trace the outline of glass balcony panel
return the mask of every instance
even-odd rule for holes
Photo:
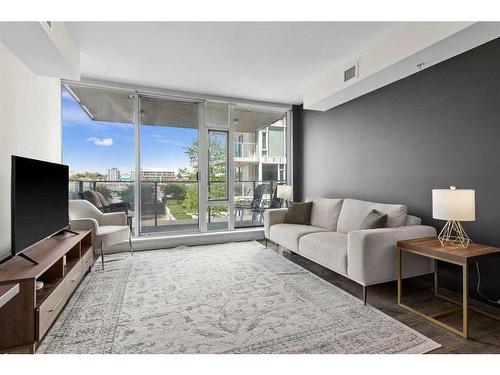
[[[210,231],[223,230],[227,230],[229,227],[229,208],[227,204],[221,204],[217,205],[207,205],[207,229]]]

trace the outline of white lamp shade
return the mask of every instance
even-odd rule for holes
[[[292,199],[293,195],[293,187],[290,185],[277,185],[277,197],[283,199]]]
[[[442,220],[465,221],[475,221],[475,190],[469,189],[432,189],[433,218]]]

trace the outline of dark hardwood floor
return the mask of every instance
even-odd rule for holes
[[[442,345],[431,353],[460,353],[483,354],[500,353],[500,322],[471,311],[469,323],[469,339],[462,338],[416,315],[401,308],[397,304],[397,290],[396,281],[368,287],[368,294],[367,303]],[[403,285],[404,291],[404,302],[428,313],[442,311],[455,306],[434,296],[431,290],[432,286],[432,275],[406,280]],[[290,260],[338,287],[359,298],[362,294],[362,286],[342,276],[298,255],[282,249],[268,242],[268,247]],[[447,323],[461,328],[462,316],[460,312],[442,319]],[[494,311],[500,315],[500,309],[494,309]],[[452,296],[451,292],[447,293]]]

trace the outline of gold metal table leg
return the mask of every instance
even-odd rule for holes
[[[397,299],[398,305],[401,305],[402,289],[402,259],[401,248],[398,247],[397,250]]]
[[[467,338],[468,336],[468,264],[463,265],[463,303],[462,307],[463,311],[463,337]]]
[[[434,260],[434,293],[437,297],[438,293],[438,262],[435,258]]]

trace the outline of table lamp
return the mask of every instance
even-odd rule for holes
[[[441,220],[448,220],[439,235],[438,238],[442,246],[452,248],[467,248],[471,241],[459,221],[475,221],[475,190],[469,189],[458,189],[454,186],[450,186],[450,189],[432,189],[432,196],[433,218]]]
[[[293,199],[293,187],[290,185],[277,185],[277,197],[284,200],[286,204],[286,207],[288,207],[288,202]]]

